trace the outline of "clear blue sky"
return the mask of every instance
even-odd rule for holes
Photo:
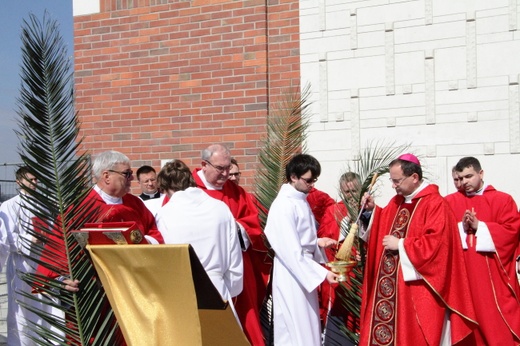
[[[17,121],[16,104],[19,93],[20,83],[19,75],[20,71],[21,42],[20,35],[23,21],[28,19],[31,12],[41,20],[46,9],[52,18],[57,20],[60,26],[60,32],[67,45],[69,54],[73,56],[73,29],[72,0],[1,0],[0,13],[0,139],[0,164],[20,162],[18,151],[18,139],[14,131]],[[4,178],[4,168],[0,168],[0,179]]]

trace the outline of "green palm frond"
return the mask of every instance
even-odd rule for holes
[[[31,211],[44,225],[33,230],[32,225],[22,225],[38,242],[27,241],[23,246],[31,251],[30,260],[39,265],[67,278],[78,279],[81,283],[79,293],[73,294],[60,289],[62,281],[52,280],[32,272],[20,274],[23,280],[39,289],[40,294],[18,292],[44,307],[40,308],[23,305],[35,313],[45,322],[31,327],[37,334],[34,343],[42,345],[56,344],[63,345],[117,345],[118,327],[103,290],[87,255],[80,247],[70,232],[92,219],[96,212],[91,205],[81,204],[91,187],[89,155],[79,154],[81,141],[78,137],[80,125],[74,109],[72,66],[59,30],[58,24],[45,13],[42,23],[32,14],[22,27],[22,45],[21,88],[18,102],[20,153],[23,164],[30,167],[39,180],[38,189],[24,198],[31,206]],[[50,306],[59,312],[54,314],[48,313]]]
[[[267,219],[267,213],[280,188],[285,181],[285,167],[293,155],[306,151],[304,143],[309,122],[309,116],[308,112],[309,104],[310,87],[306,87],[302,92],[297,88],[283,93],[279,102],[274,104],[267,119],[267,134],[262,144],[262,149],[259,154],[260,166],[256,180],[255,195],[260,206],[259,211],[261,224],[263,228]],[[266,345],[273,345],[272,317],[272,301],[268,292],[261,314],[261,323],[266,339]]]
[[[259,156],[260,167],[258,171],[256,183],[256,197],[258,201],[263,208],[260,212],[261,224],[265,225],[267,215],[266,212],[275,198],[281,186],[285,180],[285,166],[290,160],[292,156],[298,153],[305,152],[305,147],[304,143],[306,136],[306,131],[309,125],[309,104],[308,99],[310,95],[310,88],[308,85],[300,94],[299,89],[287,92],[282,95],[280,101],[271,109],[267,121],[267,134],[262,146]]]

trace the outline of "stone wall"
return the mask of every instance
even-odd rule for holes
[[[519,101],[520,43],[517,0],[477,1],[447,1],[441,0],[405,1],[349,1],[301,0],[300,5],[301,64],[302,84],[309,83],[313,91],[312,122],[309,143],[312,152],[323,163],[323,173],[317,186],[335,195],[339,177],[348,163],[357,158],[359,151],[373,141],[402,144],[411,144],[413,152],[419,155],[430,179],[439,185],[443,194],[455,191],[451,179],[451,168],[462,156],[476,156],[481,161],[485,174],[485,181],[520,198],[520,186],[515,183],[515,173],[520,167],[520,122]],[[386,187],[384,194],[389,196],[394,193]]]

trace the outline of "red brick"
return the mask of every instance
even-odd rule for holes
[[[299,54],[298,1],[288,0],[270,2],[268,12],[263,1],[197,0],[156,5],[148,0],[134,1],[135,8],[130,9],[128,0],[101,0],[102,13],[74,18],[75,70],[77,96],[76,103],[83,125],[81,133],[87,136],[82,146],[87,150],[96,151],[119,148],[134,160],[153,163],[159,169],[160,159],[179,157],[194,168],[200,165],[200,150],[214,142],[228,142],[234,156],[240,155],[240,162],[244,162],[244,185],[252,184],[259,146],[264,135],[268,104],[287,87],[299,82]],[[269,14],[269,26],[265,21],[265,14]],[[269,38],[265,35],[269,27]]]

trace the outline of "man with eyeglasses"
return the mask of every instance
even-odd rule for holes
[[[19,190],[19,194],[4,202],[0,207],[0,270],[4,270],[4,262],[7,282],[7,341],[7,345],[26,345],[33,344],[32,338],[36,336],[29,326],[32,323],[41,323],[40,319],[26,307],[29,306],[35,309],[43,309],[42,304],[22,294],[31,292],[32,288],[24,281],[20,277],[17,272],[21,273],[34,272],[35,263],[26,256],[36,256],[37,247],[33,245],[39,241],[34,235],[36,223],[33,212],[36,201],[32,199],[31,192],[37,188],[38,180],[29,167],[22,166],[15,173],[16,180]]]
[[[269,211],[265,229],[265,233],[275,253],[272,283],[274,345],[321,345],[321,326],[319,312],[319,305],[317,289],[324,280],[334,284],[337,276],[319,263],[326,263],[326,256],[322,249],[333,245],[337,242],[329,238],[317,238],[315,219],[306,198],[321,172],[321,167],[317,159],[310,155],[304,154],[296,154],[285,167],[285,176],[287,183],[282,186]]]
[[[471,287],[471,295],[473,299],[479,325],[475,332],[475,345],[520,345],[520,289],[516,273],[515,255],[519,245],[520,225],[520,218],[517,205],[511,195],[497,190],[491,185],[484,182],[484,172],[478,159],[474,157],[463,157],[454,167],[463,188],[445,197],[454,212],[458,225],[458,232],[463,243],[456,251],[463,253]]]
[[[366,196],[366,210],[373,210],[372,223],[367,231],[368,243],[362,295],[360,339],[359,345],[449,345],[468,340],[475,326],[475,313],[469,292],[471,292],[463,257],[460,251],[461,242],[456,227],[456,220],[447,203],[439,194],[438,187],[423,180],[422,169],[418,158],[412,154],[403,154],[389,164],[390,182],[397,193],[384,208],[375,207],[372,196]]]
[[[93,177],[96,182],[92,189],[85,199],[85,203],[89,203],[93,201],[92,208],[97,209],[98,213],[97,217],[90,222],[112,222],[133,221],[137,223],[137,228],[142,234],[149,244],[163,244],[164,240],[156,225],[154,217],[146,207],[140,198],[130,193],[131,187],[131,183],[134,178],[129,158],[125,155],[116,151],[106,151],[97,155],[94,160],[92,166],[92,171]],[[78,283],[64,278],[65,288],[70,291],[74,292],[78,291]],[[44,275],[53,278],[59,277],[59,275],[40,265],[37,270]],[[52,251],[54,250],[45,248],[44,251]]]
[[[231,168],[229,172],[229,180],[238,185],[240,185],[240,178],[241,174],[237,160],[234,158],[232,158],[231,161]]]
[[[260,309],[267,290],[262,277],[270,272],[270,266],[267,261],[267,249],[265,245],[257,210],[252,200],[244,189],[228,179],[231,168],[231,157],[229,149],[221,144],[213,144],[202,151],[201,159],[201,167],[194,170],[193,175],[198,188],[202,189],[213,198],[223,201],[229,208],[234,217],[237,224],[238,234],[242,249],[244,272],[243,290],[237,298],[235,307],[246,336],[252,345],[265,345],[260,322]]]
[[[106,151],[96,156],[93,163],[92,172],[96,183],[87,198],[96,200],[95,207],[100,207],[99,212],[100,216],[96,222],[106,222],[133,221],[137,222],[138,229],[142,231],[145,238],[149,243],[154,244],[164,243],[163,238],[156,226],[154,217],[145,206],[141,199],[131,194],[131,183],[134,178],[129,158],[125,155],[116,151]]]

